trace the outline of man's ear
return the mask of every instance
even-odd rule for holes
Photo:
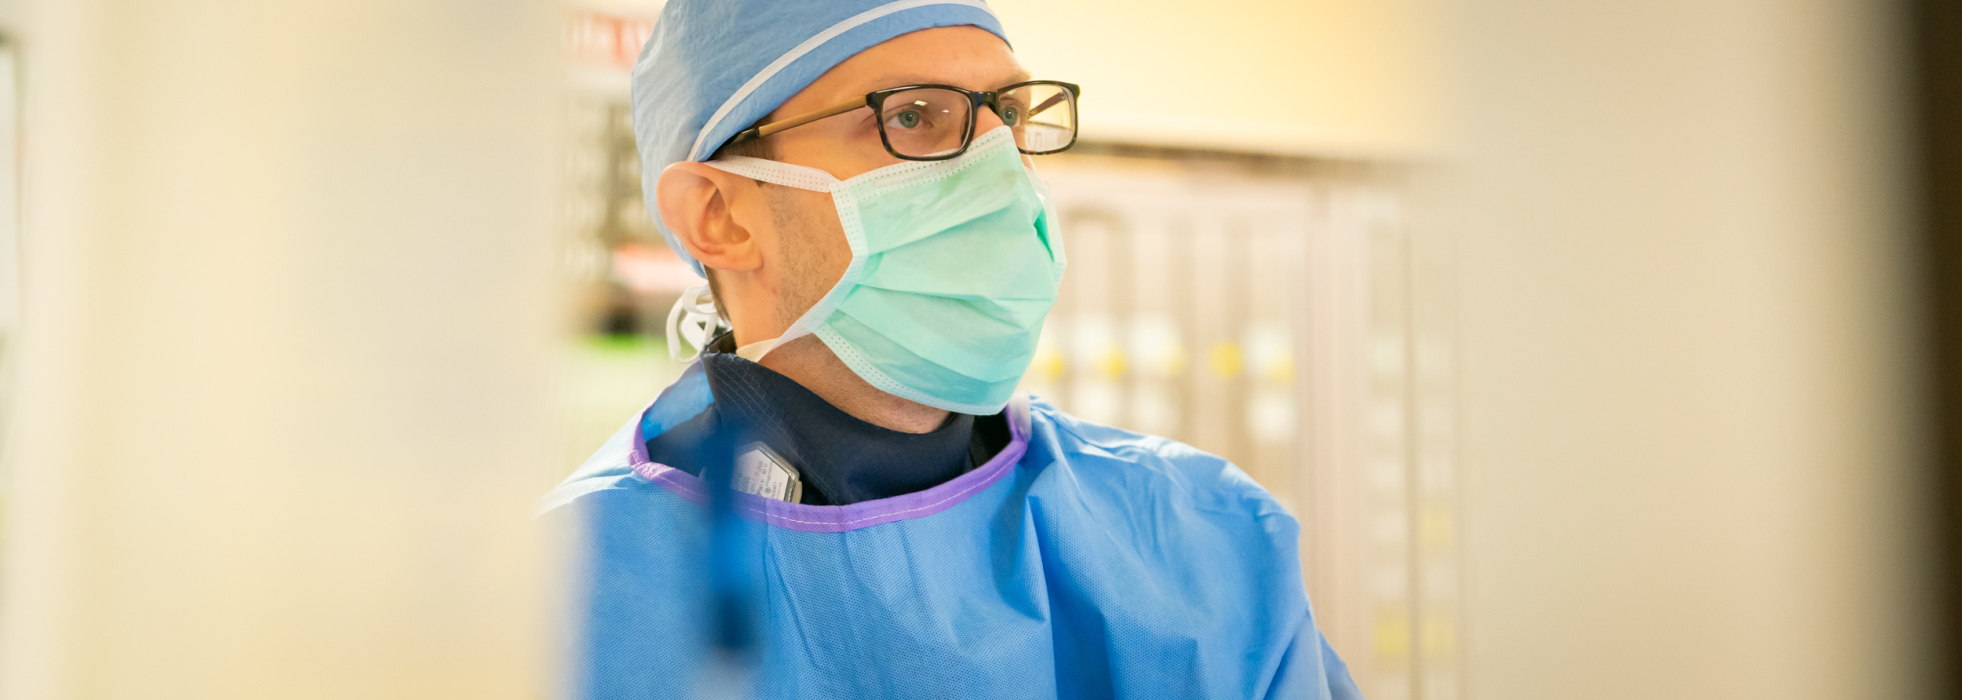
[[[762,194],[755,182],[748,178],[728,173],[699,162],[686,161],[673,164],[663,170],[656,184],[658,214],[662,222],[696,260],[706,267],[722,270],[754,270],[762,265],[761,252],[749,223],[754,225],[753,214],[742,206]]]

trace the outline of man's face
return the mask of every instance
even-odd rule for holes
[[[1003,40],[978,27],[962,26],[927,29],[903,35],[867,49],[836,66],[780,106],[764,122],[780,120],[859,98],[875,90],[914,84],[940,84],[987,92],[1029,78]],[[775,325],[781,329],[798,319],[837,283],[850,263],[851,252],[829,194],[776,186],[766,186],[764,201],[751,206],[768,206],[767,216],[751,219],[771,221],[772,231],[753,231],[767,264],[780,268]],[[872,109],[859,109],[767,136],[775,160],[821,169],[842,180],[903,161],[883,149]],[[976,116],[975,137],[1003,125],[999,118],[984,107]]]

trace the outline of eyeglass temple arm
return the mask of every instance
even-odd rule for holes
[[[843,103],[817,111],[807,113],[788,119],[747,129],[732,137],[731,143],[761,138],[792,128],[850,111],[868,104],[866,100],[861,99],[850,102]]]
[[[1060,92],[1053,95],[1040,104],[1032,108],[1029,113],[1031,117],[1038,115],[1062,102],[1066,97],[1067,93]]]

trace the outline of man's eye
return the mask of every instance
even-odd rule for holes
[[[895,113],[888,119],[887,126],[905,129],[913,129],[919,127],[923,121],[922,116],[918,111],[908,109]]]
[[[1023,111],[1020,105],[1005,105],[1001,111],[1000,116],[1005,126],[1017,126],[1021,120],[1021,116]]]

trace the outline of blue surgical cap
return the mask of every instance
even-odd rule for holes
[[[659,218],[655,188],[662,170],[675,162],[707,160],[725,141],[770,113],[832,67],[863,50],[905,33],[941,26],[974,25],[1007,39],[996,18],[982,0],[669,0],[632,71],[631,98],[635,132],[640,155],[644,202],[669,246],[699,273],[703,270]]]

